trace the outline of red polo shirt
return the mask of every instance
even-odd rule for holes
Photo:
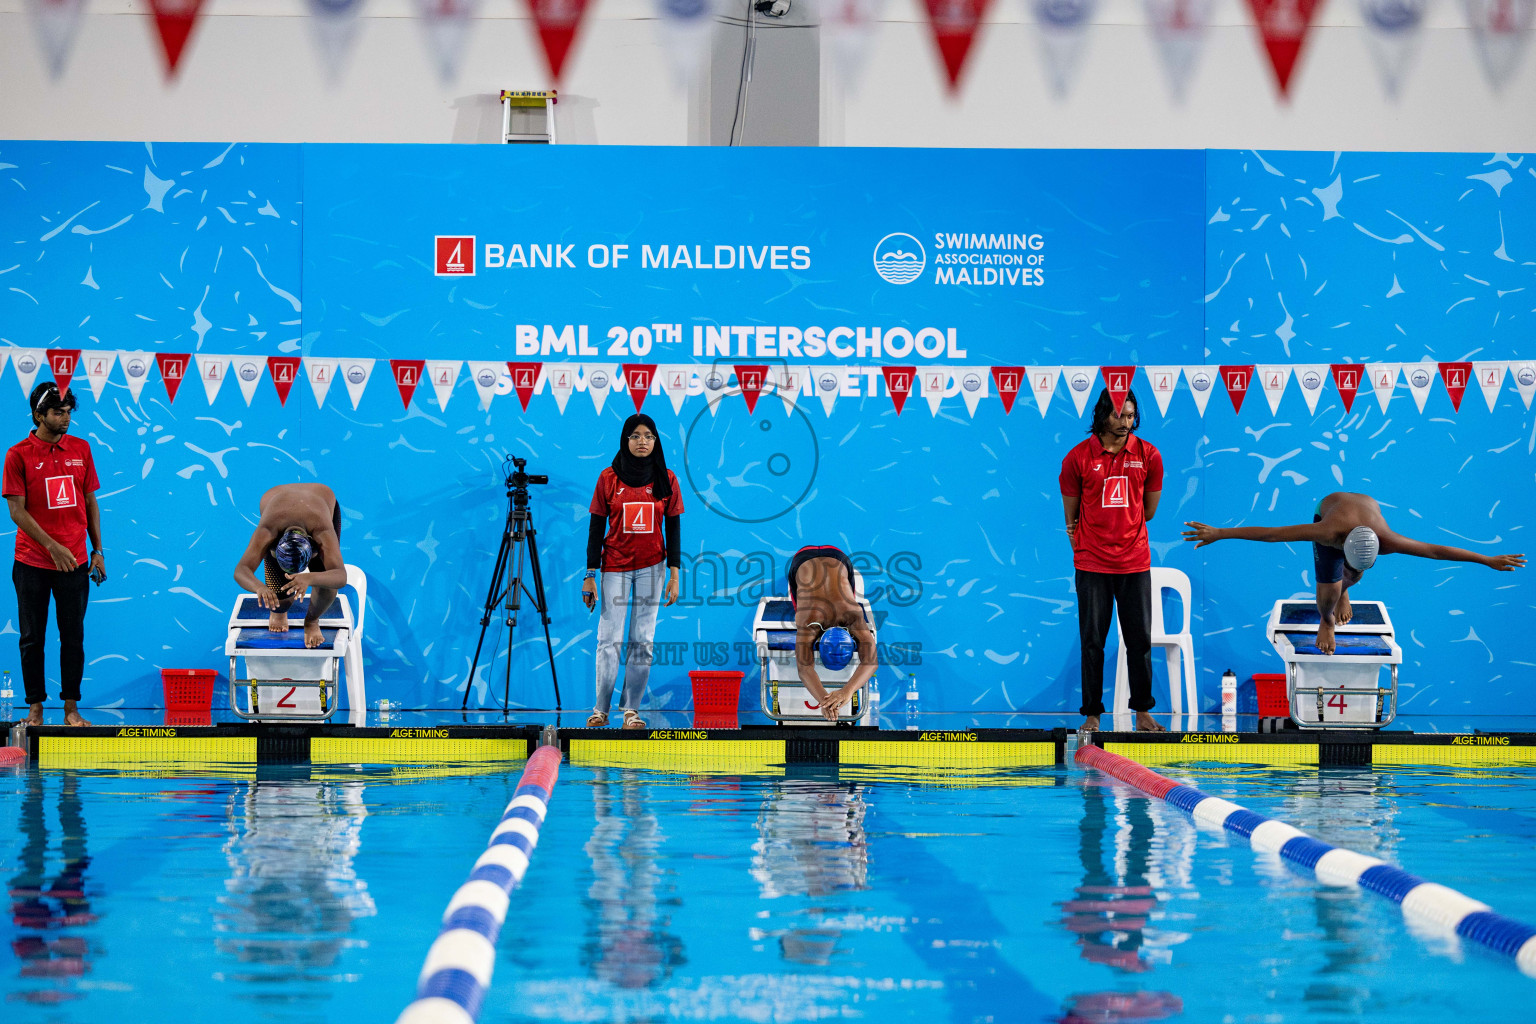
[[[666,559],[664,517],[681,515],[684,510],[677,477],[668,469],[673,494],[666,500],[655,500],[650,483],[638,488],[626,486],[610,466],[600,474],[589,509],[590,514],[608,516],[609,524],[602,556],[602,567],[607,573],[652,567]]]
[[[1154,446],[1132,433],[1120,453],[1109,453],[1095,435],[1074,447],[1063,460],[1059,481],[1062,495],[1080,498],[1074,553],[1074,566],[1084,571],[1121,574],[1150,570],[1150,551],[1144,513],[1144,495],[1162,490],[1163,469],[1161,455]]]
[[[7,451],[0,490],[6,497],[24,495],[28,512],[47,535],[69,549],[80,564],[87,561],[87,533],[85,495],[99,488],[89,442],[67,434],[52,444],[39,440],[34,431]],[[52,570],[56,568],[48,552],[18,527],[14,559],[27,565]]]

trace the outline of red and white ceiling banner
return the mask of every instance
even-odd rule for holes
[[[693,378],[693,367],[685,364],[666,364],[658,367],[662,392],[669,398],[675,414],[681,414],[683,404],[688,396]]]
[[[256,356],[237,355],[230,357],[230,365],[246,405],[250,406],[266,366],[266,359]]]
[[[1533,23],[1536,19],[1536,0],[1465,0],[1466,15],[1471,28],[1475,47],[1487,78],[1495,91],[1500,91],[1517,70],[1530,37]]]
[[[426,360],[425,365],[425,374],[432,387],[440,410],[445,411],[450,400],[462,366],[462,360]]]
[[[302,358],[297,356],[272,356],[267,359],[268,374],[272,381],[279,398],[280,404],[284,406],[293,384],[299,377],[302,371]]]
[[[509,362],[507,366],[513,390],[517,396],[522,410],[527,411],[530,400],[542,381],[542,364],[530,362]]]
[[[185,47],[203,7],[204,0],[147,0],[166,61],[166,72],[168,79],[175,76]]]
[[[617,364],[584,364],[582,377],[578,383],[579,388],[584,386],[597,412],[601,413],[609,396],[615,388],[619,372]]]
[[[333,358],[305,356],[303,360],[303,367],[318,407],[323,407],[327,394],[339,371],[339,360]]]
[[[1331,364],[1329,369],[1344,405],[1346,413],[1351,412],[1354,399],[1364,382],[1364,368],[1359,364]]]
[[[770,377],[774,392],[782,400],[786,414],[793,413],[809,379],[809,369],[804,366],[777,366],[771,371]]]
[[[390,369],[404,408],[409,409],[412,398],[422,379],[425,367],[425,360],[409,360],[389,359]],[[354,409],[357,404],[354,399]]]
[[[1026,5],[1032,12],[1038,28],[1045,65],[1052,90],[1058,98],[1064,98],[1069,92],[1086,44],[1086,37],[1097,8],[1097,0],[1025,0]]]
[[[361,24],[358,16],[366,0],[306,0],[311,31],[327,80],[333,84],[342,78],[349,55],[356,42]]]
[[[886,366],[881,368],[883,374],[887,392],[898,416],[902,413],[906,400],[913,393],[916,366]]]
[[[1401,85],[1417,55],[1418,44],[1423,26],[1426,0],[1359,0],[1360,14],[1366,29],[1367,44],[1388,98],[1395,101],[1400,93]]]
[[[1453,409],[1458,411],[1467,386],[1471,383],[1472,367],[1471,362],[1442,362],[1438,364],[1441,376],[1453,405]]]
[[[657,16],[657,26],[663,49],[667,55],[677,86],[685,86],[695,79],[705,64],[710,51],[716,24],[716,15],[720,5],[719,0],[653,0]]]
[[[46,354],[49,367],[60,392],[67,391],[78,368],[80,349],[47,349]]]
[[[1198,62],[1214,0],[1145,0],[1145,11],[1175,102],[1183,103],[1189,81]]]
[[[1258,379],[1273,415],[1278,413],[1278,408],[1291,375],[1291,366],[1283,364],[1261,364],[1256,367]]]
[[[1124,401],[1130,390],[1135,374],[1136,366],[1104,366],[1100,368],[1105,387],[1109,394],[1117,416],[1122,410]]]
[[[79,29],[85,0],[28,0],[27,7],[36,33],[43,50],[50,75],[55,80],[60,78]]]
[[[755,407],[759,398],[768,387],[768,367],[764,365],[736,365],[734,369],[738,383],[738,387],[746,404],[749,415],[755,412]]]
[[[1514,380],[1517,389],[1527,410],[1531,408],[1533,396],[1536,396],[1536,362],[1511,362],[1508,367],[1508,373]]]
[[[577,389],[580,372],[580,368],[577,364],[561,363],[550,363],[543,366],[543,380],[547,385],[549,391],[556,401],[559,412],[563,414],[572,392]]]
[[[24,397],[30,398],[30,393],[38,372],[46,358],[46,351],[42,349],[28,348],[18,348],[11,351],[12,364],[16,370],[18,380]]]
[[[992,378],[1004,407],[1005,415],[1010,413],[1021,388],[1027,387],[1028,380],[1025,366],[998,366],[992,368]]]
[[[1400,367],[1398,363],[1374,363],[1364,365],[1365,373],[1382,412],[1386,412],[1398,380]],[[1422,401],[1419,408],[1422,412]]]
[[[951,93],[957,91],[960,76],[991,0],[923,0],[931,28],[946,74]]]
[[[1221,380],[1225,386],[1236,413],[1240,413],[1242,405],[1253,380],[1254,367],[1250,365],[1223,365],[1219,367]]]
[[[813,369],[816,390],[822,402],[825,414],[830,417],[842,387],[846,368],[841,366],[820,366]]]
[[[469,361],[468,365],[471,379],[476,389],[482,411],[488,411],[496,394],[499,379],[507,374],[507,363],[500,361]],[[560,406],[560,412],[564,413],[565,401],[569,395],[568,391],[563,395],[556,396]]]
[[[1166,417],[1170,401],[1177,388],[1182,368],[1178,366],[1149,366],[1144,368],[1153,395],[1161,415]]]
[[[109,351],[82,351],[81,356],[81,370],[85,374],[94,399],[99,400],[117,358],[116,350]]]
[[[343,358],[340,362],[340,373],[354,410],[357,409],[362,396],[371,377],[376,360],[372,358]]]
[[[228,373],[229,359],[228,355],[206,354],[201,353],[194,356],[197,375],[203,386],[208,404],[212,406]]]
[[[950,372],[948,367],[925,367],[919,371],[919,391],[928,404],[932,416],[937,417],[941,405],[950,385]]]
[[[1494,411],[1506,373],[1507,363],[1479,361],[1472,364],[1472,372],[1482,392],[1489,411]]]
[[[144,385],[148,378],[149,370],[153,357],[147,352],[135,350],[136,351],[119,351],[118,358],[123,370],[128,390],[133,401],[139,401]],[[0,362],[1,369],[4,362]]]
[[[1329,370],[1328,366],[1323,364],[1304,364],[1293,367],[1293,375],[1307,405],[1309,414],[1315,414],[1318,401],[1322,393]],[[1346,400],[1346,406],[1353,396]]]
[[[1313,18],[1322,5],[1322,0],[1247,0],[1282,96],[1288,97],[1289,85],[1297,62],[1313,23]]]
[[[646,397],[650,392],[655,381],[655,373],[657,368],[655,364],[624,364],[623,369],[624,385],[634,403],[636,412],[641,412]],[[756,388],[761,391],[763,374],[759,372],[755,377]],[[749,412],[755,404],[756,394],[748,402]],[[753,368],[760,371],[764,368]]]
[[[829,47],[838,77],[845,88],[852,89],[857,86],[868,56],[886,0],[821,0],[818,8],[821,38]]]
[[[579,34],[589,0],[527,0],[528,9],[548,64],[552,83],[558,84],[566,60]]]
[[[1210,398],[1214,391],[1216,368],[1204,365],[1184,366],[1184,375],[1190,389],[1197,411],[1202,418],[1205,414]]]
[[[416,9],[428,47],[442,82],[451,82],[457,77],[471,22],[481,0],[416,0]]]
[[[717,415],[722,400],[729,392],[730,368],[718,364],[699,368],[707,406],[712,416]]]
[[[1046,416],[1051,399],[1055,392],[1057,381],[1061,375],[1063,368],[1059,366],[1040,367],[1032,366],[1027,369],[1028,382],[1042,418]]]
[[[1436,364],[1428,362],[1402,364],[1401,372],[1420,413],[1424,411],[1425,405],[1434,381],[1438,375]]]
[[[191,362],[191,354],[158,353],[155,357],[169,401],[174,403],[179,389],[185,378]]]
[[[951,374],[959,387],[959,393],[965,403],[969,416],[973,418],[982,400],[988,396],[989,389],[988,385],[992,377],[991,368],[984,366],[965,366],[952,368]]]
[[[1060,371],[1060,379],[1065,382],[1078,416],[1082,415],[1093,393],[1094,380],[1099,376],[1099,366],[1061,366]]]

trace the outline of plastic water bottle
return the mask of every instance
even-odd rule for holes
[[[879,728],[880,698],[876,676],[871,676],[866,689],[865,712],[861,724],[870,727]]]
[[[13,718],[14,692],[10,672],[6,670],[0,680],[0,721],[10,722]]]
[[[1228,668],[1221,678],[1221,715],[1235,715],[1237,710],[1237,677],[1232,670]]]
[[[918,718],[920,707],[920,698],[916,673],[909,675],[905,696],[905,712],[906,718],[905,727],[906,731],[917,731],[921,728],[918,723]]]

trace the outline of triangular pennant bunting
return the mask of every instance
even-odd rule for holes
[[[199,16],[204,0],[148,0],[165,58],[167,78],[174,77],[187,42]]]
[[[12,361],[24,397],[30,398],[30,393],[38,372],[46,358],[46,350],[30,348],[18,348],[11,351]]]
[[[1419,412],[1422,414],[1436,375],[1436,367],[1434,363],[1420,362],[1401,366],[1403,377],[1413,396]]]
[[[1078,416],[1082,416],[1089,401],[1094,397],[1093,390],[1094,383],[1099,374],[1099,368],[1094,366],[1061,366],[1060,371],[1060,378],[1066,385]]]
[[[558,363],[544,364],[542,371],[543,378],[556,402],[559,413],[563,415],[571,395],[576,388],[580,369],[576,364]]]
[[[473,18],[480,0],[416,0],[417,15],[422,27],[441,81],[447,83],[457,78],[461,63],[461,56]]]
[[[1040,366],[1027,367],[1027,378],[1031,394],[1043,419],[1046,415],[1051,401],[1055,393],[1057,380],[1061,374],[1063,368],[1059,366],[1040,367]]]
[[[281,406],[285,406],[287,398],[294,383],[301,373],[302,358],[297,356],[268,356],[267,361],[268,374],[278,395]]]
[[[376,361],[372,358],[342,358],[340,362],[340,373],[354,410],[358,408]]]
[[[497,361],[469,361],[468,365],[471,377],[476,389],[481,409],[488,411],[496,394],[499,379],[508,372],[506,363]]]
[[[1265,364],[1256,367],[1259,381],[1272,413],[1276,415],[1291,373],[1291,367],[1287,365]]]
[[[1388,99],[1396,100],[1403,80],[1416,55],[1418,40],[1423,25],[1426,0],[1359,0],[1361,19],[1365,25],[1367,42]]]
[[[227,374],[229,359],[228,355],[196,354],[194,358],[198,376],[204,387],[207,401],[210,406],[214,404],[217,395]]]
[[[1136,366],[1102,366],[1101,373],[1106,389],[1109,393],[1117,416],[1121,412],[1124,400],[1131,388]]]
[[[1083,52],[1087,33],[1091,25],[1097,4],[1095,0],[1026,0],[1038,26],[1046,65],[1052,89],[1057,97],[1065,97],[1069,91]]]
[[[623,364],[624,384],[634,403],[636,412],[641,411],[646,398],[649,394],[655,381],[656,364]],[[762,384],[762,372],[757,375],[757,386],[760,391]],[[749,401],[749,409],[755,401],[755,397]]]
[[[1324,385],[1329,373],[1329,366],[1322,364],[1302,364],[1294,367],[1294,375],[1310,414],[1315,414],[1318,402],[1324,389]],[[1353,398],[1353,392],[1345,399],[1346,411]]]
[[[924,0],[935,42],[945,69],[950,91],[955,93],[964,65],[991,0]]]
[[[73,377],[77,371],[79,360],[80,350],[70,349],[47,349],[47,357],[50,370],[61,393],[68,390]]]
[[[112,368],[116,361],[117,355],[116,351],[83,351],[81,355],[81,367],[87,378],[93,397],[99,400]]]
[[[56,80],[61,76],[81,22],[84,0],[29,0],[28,7],[49,68],[50,76]]]
[[[608,397],[613,389],[618,371],[617,364],[583,364],[583,376],[578,386],[585,387],[597,412],[601,413]]]
[[[661,389],[670,401],[675,413],[681,414],[682,407],[688,395],[693,377],[693,367],[685,364],[669,364],[658,367],[661,378]]]
[[[1495,91],[1501,91],[1517,69],[1531,33],[1532,24],[1536,19],[1536,0],[1465,0],[1466,16],[1471,26],[1475,46],[1486,76]]]
[[[1188,83],[1198,61],[1212,7],[1212,0],[1146,0],[1145,9],[1175,102],[1182,103],[1186,94]]]
[[[949,369],[942,367],[925,367],[919,373],[919,384],[920,392],[928,404],[932,415],[936,417],[948,389],[950,381]]]
[[[1292,75],[1321,0],[1246,0],[1271,63],[1282,96],[1287,96]]]
[[[907,398],[912,394],[916,366],[887,366],[882,368],[887,391],[899,416],[902,412]]]
[[[719,364],[700,369],[707,406],[712,416],[717,415],[720,403],[729,390],[730,369]]]
[[[446,407],[450,400],[460,372],[462,361],[456,360],[427,360],[425,364],[425,374],[434,391],[434,395],[440,410],[446,411]]]
[[[552,79],[557,85],[560,80],[564,63],[579,33],[589,0],[527,0],[530,14],[543,49]]]
[[[1254,366],[1224,365],[1220,367],[1220,376],[1232,402],[1235,413],[1240,413],[1243,402],[1253,377]]]
[[[817,393],[821,399],[825,414],[830,417],[841,390],[845,368],[840,366],[819,366],[810,371],[815,375]]]
[[[391,372],[401,398],[403,407],[408,409],[415,391],[420,384],[425,367],[425,360],[409,360],[389,359]]]
[[[819,9],[821,38],[830,50],[839,79],[845,88],[856,88],[867,59],[885,0],[822,0]]]
[[[133,401],[138,402],[148,375],[152,359],[149,353],[142,351],[118,351],[118,360],[123,369],[128,389]]]
[[[699,73],[709,54],[714,31],[717,0],[654,0],[658,16],[657,25],[664,51],[672,68],[675,81],[681,86],[689,84]]]
[[[1144,368],[1155,400],[1161,415],[1166,417],[1171,399],[1177,389],[1181,366],[1149,366]]]
[[[1359,364],[1331,364],[1329,369],[1344,405],[1347,413],[1352,411],[1352,405],[1356,394],[1364,382],[1364,367]]]
[[[1214,391],[1216,373],[1213,368],[1205,365],[1184,366],[1184,376],[1199,414],[1203,419],[1210,398]]]
[[[739,388],[746,403],[749,415],[753,413],[758,399],[765,387],[768,369],[766,365],[738,365],[734,367]]]
[[[237,355],[231,357],[231,369],[235,377],[245,403],[249,407],[252,402],[265,367],[265,359],[254,356]]]
[[[358,15],[365,0],[307,0],[310,24],[326,77],[332,83],[339,81],[357,37],[360,26]]]
[[[1469,362],[1440,362],[1439,367],[1440,373],[1452,402],[1454,410],[1458,411],[1466,388],[1470,381],[1473,365]]]
[[[1396,386],[1399,374],[1399,363],[1377,363],[1365,365],[1365,377],[1370,383],[1375,397],[1382,412],[1386,412]]]
[[[1527,411],[1531,408],[1533,396],[1536,396],[1536,362],[1514,362],[1509,365],[1508,371],[1514,381]]]
[[[1507,364],[1503,362],[1488,362],[1481,361],[1473,363],[1473,371],[1490,412],[1494,411],[1505,376]]]
[[[339,360],[332,358],[303,357],[303,365],[318,407],[323,407],[330,388],[341,369]]]
[[[518,397],[522,410],[526,413],[531,398],[538,386],[541,372],[541,364],[534,362],[509,362],[507,365],[514,391]]]
[[[992,379],[996,386],[1006,414],[1010,413],[1021,388],[1027,380],[1025,366],[993,366],[991,370]]]
[[[774,391],[783,403],[786,413],[793,413],[808,378],[807,368],[800,366],[780,366],[774,368],[770,376]]]
[[[191,354],[158,353],[155,357],[169,401],[174,403],[180,386],[186,377],[191,359]]]
[[[988,395],[990,374],[988,366],[964,366],[954,368],[950,371],[954,381],[958,383],[960,395],[965,403],[969,416],[973,419],[981,402]]]

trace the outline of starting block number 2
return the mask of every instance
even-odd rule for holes
[[[319,688],[313,687],[299,687],[291,685],[258,686],[258,713],[264,717],[277,717],[296,714],[305,715],[319,714],[322,710]]]

